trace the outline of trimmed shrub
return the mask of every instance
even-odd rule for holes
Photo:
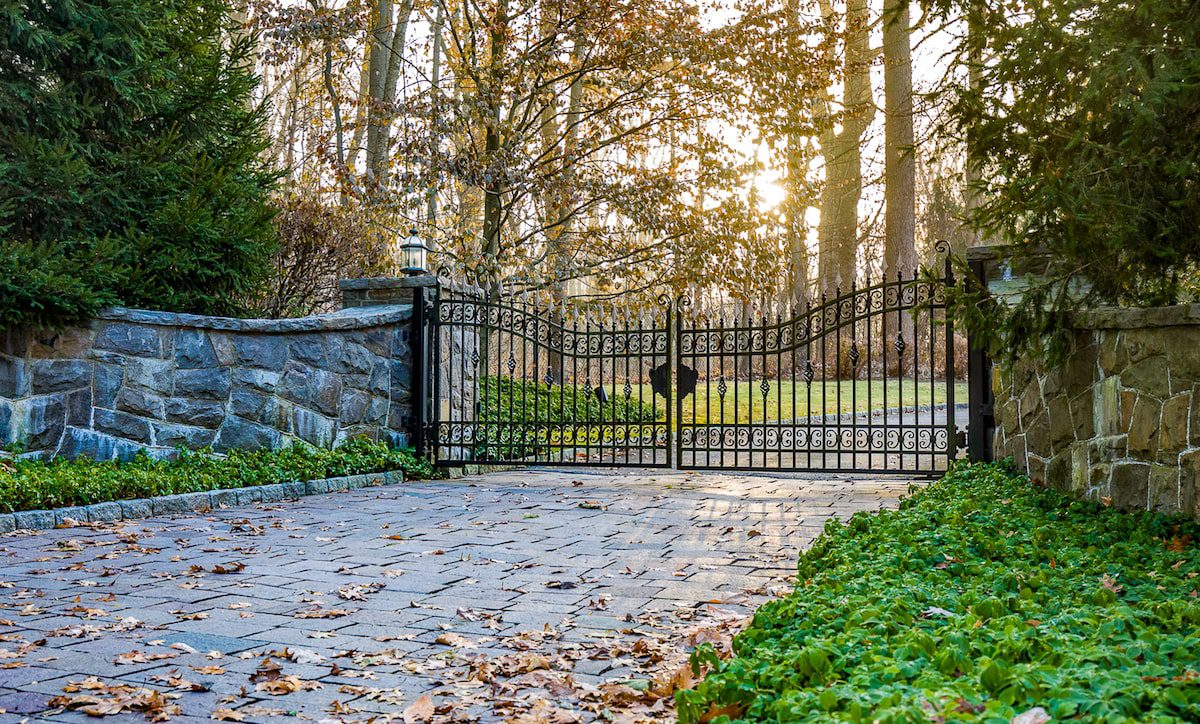
[[[99,462],[84,458],[73,460],[58,459],[48,462],[22,459],[0,460],[0,512],[35,510],[172,494],[235,488],[400,470],[413,479],[433,477],[433,469],[427,461],[417,459],[408,451],[391,449],[384,444],[357,438],[331,451],[298,444],[286,449],[253,451],[233,450],[227,457],[218,457],[206,452],[181,451],[176,460],[159,460],[140,455],[128,462]]]

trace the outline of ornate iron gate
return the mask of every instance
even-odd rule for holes
[[[676,321],[679,381],[677,466],[686,469],[730,469],[934,473],[944,470],[965,443],[957,425],[966,423],[966,409],[959,409],[955,370],[955,336],[952,323],[945,314],[944,285],[914,276],[906,280],[899,277],[810,302],[800,308],[769,315],[760,313],[733,320],[696,317],[679,308]]]
[[[443,288],[434,306],[433,360],[435,397],[432,444],[437,464],[494,463],[670,467],[670,441],[673,430],[670,377],[671,343],[669,307],[633,312],[598,305],[552,309],[509,296],[493,298],[464,287]]]
[[[742,311],[735,317],[692,309],[687,299],[634,313],[607,307],[550,308],[509,296],[489,297],[465,287],[443,286],[432,312],[433,399],[430,444],[440,465],[474,462],[772,470],[938,473],[965,448],[966,394],[956,381],[956,334],[946,311],[943,281],[918,278],[915,272],[772,313]]]

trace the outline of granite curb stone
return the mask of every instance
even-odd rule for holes
[[[56,523],[54,511],[41,510],[39,511],[22,511],[13,514],[15,523],[17,528],[29,528],[40,529],[53,528]]]
[[[305,481],[297,481],[268,485],[169,495],[150,498],[103,502],[85,506],[74,506],[48,510],[23,511],[0,514],[0,534],[25,529],[51,529],[69,519],[79,522],[114,522],[122,520],[133,520],[172,514],[208,512],[215,509],[260,503],[275,503],[304,497],[372,486],[399,484],[406,480],[402,471],[385,472]]]
[[[56,525],[61,525],[68,519],[78,522],[88,522],[91,520],[90,515],[90,510],[85,506],[74,506],[70,507],[58,508],[53,510]]]

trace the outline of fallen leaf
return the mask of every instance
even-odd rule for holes
[[[431,698],[427,693],[421,696],[403,711],[402,716],[405,724],[423,724],[432,720],[435,713],[435,707]]]

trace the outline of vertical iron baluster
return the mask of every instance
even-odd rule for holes
[[[734,429],[733,442],[733,466],[740,466],[740,432],[742,427],[739,403],[739,390],[740,376],[739,372],[740,344],[742,329],[742,321],[745,316],[742,312],[737,319],[733,320],[734,324],[733,386],[734,397],[733,402]]]
[[[724,309],[722,309],[719,330],[719,336],[721,387],[719,387],[719,399],[720,409],[719,415],[720,423],[718,430],[720,454],[720,466],[725,467],[725,396],[727,392],[725,364],[725,324]],[[710,432],[708,446],[712,447]],[[709,458],[706,453],[706,463]],[[723,388],[726,392],[720,392]]]
[[[865,374],[865,381],[867,398],[866,405],[866,418],[867,430],[866,435],[867,457],[867,469],[874,469],[873,440],[874,427],[873,406],[873,392],[872,388],[873,366],[874,357],[872,347],[872,331],[873,321],[871,300],[873,293],[871,278],[868,270],[865,282],[864,300],[865,316],[865,329],[864,333],[866,349]]]
[[[890,415],[888,404],[888,387],[891,376],[891,370],[889,366],[888,353],[889,340],[887,332],[888,298],[888,278],[886,268],[881,275],[881,294],[880,331],[882,366],[882,405],[883,409],[882,426],[883,441],[882,452],[883,464],[885,468],[890,467],[889,459]]]
[[[541,433],[543,426],[540,409],[541,387],[542,381],[540,371],[541,346],[540,341],[540,330],[543,324],[548,324],[552,316],[548,313],[544,315],[540,308],[534,306],[529,310],[533,316],[529,320],[533,327],[531,344],[533,351],[532,392],[534,398],[533,403],[534,408],[532,433],[534,449],[534,460],[540,460],[542,456],[541,439]]]
[[[837,286],[833,309],[835,317],[835,363],[834,370],[836,385],[835,391],[836,397],[835,409],[836,421],[837,460],[836,469],[841,470],[843,466],[842,462],[843,456],[842,431],[843,433],[842,404],[841,352],[842,324],[841,314],[842,310],[842,294],[840,286]]]
[[[673,313],[668,312],[667,319],[674,318],[674,334],[676,341],[674,359],[668,354],[669,371],[667,376],[668,382],[666,386],[669,391],[672,387],[671,379],[678,379],[680,369],[684,362],[684,323],[682,309],[684,305],[681,297],[677,297],[674,304]],[[683,458],[682,441],[684,437],[682,433],[683,421],[683,396],[676,389],[676,395],[674,402],[676,424],[680,426],[680,433],[677,446],[675,464],[677,468],[683,466]],[[693,336],[692,350],[696,344]],[[693,463],[695,459],[695,453],[693,453]]]
[[[558,402],[558,411],[557,422],[551,429],[557,428],[557,442],[553,447],[555,453],[552,457],[560,461],[563,457],[563,451],[567,443],[567,439],[564,425],[566,419],[563,414],[565,402],[566,384],[565,376],[568,333],[567,329],[568,319],[565,295],[560,301],[561,312],[559,316],[560,324],[558,331],[558,351],[556,367]],[[548,405],[552,410],[554,389],[551,385],[551,395],[548,399]],[[548,419],[553,414],[548,412]]]
[[[767,330],[767,311],[765,306],[760,312],[760,326],[762,350],[762,374],[763,428],[763,446],[763,468],[768,467],[768,450],[767,446],[768,426],[768,418],[767,401],[769,389],[766,385],[768,364],[767,359],[767,346],[766,342]],[[751,464],[753,464],[753,455],[751,455]]]
[[[904,391],[904,378],[905,370],[903,337],[901,332],[903,321],[902,316],[903,303],[903,278],[901,270],[897,270],[896,295],[896,326],[897,334],[896,343],[897,359],[896,363],[898,387],[897,395],[898,423],[899,469],[905,469],[904,436],[907,426],[903,403]]]
[[[711,364],[714,352],[712,341],[714,332],[712,319],[706,317],[704,322],[705,348],[705,365],[706,389],[704,427],[706,431],[711,430],[717,416],[712,412],[713,394]],[[705,442],[704,465],[711,464],[712,449],[713,445],[710,435],[705,435]],[[699,420],[693,418],[693,447],[699,447],[697,443],[697,436],[700,429]],[[719,342],[715,353],[719,354],[720,347]],[[698,326],[694,321],[693,327]]]
[[[780,307],[776,305],[775,310],[775,448],[779,450],[779,463],[775,467],[784,467],[784,344],[784,321]]]
[[[947,468],[955,460],[957,449],[957,440],[955,381],[956,372],[954,367],[955,359],[953,318],[946,310],[944,304],[938,307],[943,310],[944,323],[945,365],[944,382],[946,386],[947,432]],[[949,251],[947,247],[944,274],[944,284],[948,288],[954,285],[953,271]]]
[[[469,325],[465,316],[459,330],[460,350],[458,355],[459,383],[465,390],[467,377],[466,373],[468,356],[466,352]],[[459,414],[461,428],[465,430],[469,427],[473,430],[474,428],[468,424],[469,420],[478,417],[478,410],[468,410],[464,403]],[[475,447],[472,441],[470,444],[472,451]],[[451,378],[454,376],[452,367]],[[454,407],[453,402],[450,407]]]
[[[634,440],[633,432],[630,427],[632,421],[630,407],[632,397],[624,395],[625,387],[623,384],[621,393],[624,397],[624,413],[621,417],[625,442],[624,463],[633,463],[630,447]],[[623,320],[622,333],[625,339],[624,358],[624,382],[629,385],[630,379],[630,356],[633,350],[631,334],[632,327],[628,313],[627,305],[623,310]],[[633,391],[629,387],[631,396]]]
[[[812,359],[812,297],[806,294],[804,319],[806,336],[805,357],[806,401],[805,415],[806,433],[806,469],[812,469],[812,454],[813,450],[812,429],[812,394],[811,389],[813,376]]]
[[[689,366],[699,373],[699,358],[698,353],[700,349],[698,342],[700,334],[695,333],[700,326],[694,309],[690,314],[690,328],[693,332],[691,339],[691,351],[694,356],[690,357],[691,362]],[[692,408],[691,420],[693,425],[691,429],[692,447],[696,448],[696,434],[697,428],[694,426],[697,420],[697,410],[699,387],[699,380],[693,393],[691,402]],[[706,400],[707,404],[708,381],[706,368],[705,382]],[[707,451],[705,457],[705,465],[709,464]],[[707,344],[705,358],[707,367],[708,361]],[[704,329],[701,334],[708,335],[708,329]],[[683,425],[683,419],[680,415],[679,425]],[[693,465],[697,454],[693,453]]]
[[[615,302],[613,300],[611,309],[610,319],[612,347],[611,357],[609,365],[614,394],[608,398],[610,439],[610,456],[613,463],[617,463],[617,426],[615,396],[615,380],[617,375],[618,343],[620,337]],[[601,374],[601,385],[605,384],[602,369]]]
[[[593,433],[592,418],[592,404],[593,392],[591,384],[592,379],[591,375],[592,371],[593,355],[592,351],[593,333],[592,311],[589,307],[586,314],[587,334],[587,356],[585,360],[585,378],[583,391],[585,399],[585,426],[586,434],[585,459],[590,462],[592,453],[592,437]]]
[[[642,357],[646,351],[643,345],[643,311],[639,307],[636,325],[639,356],[636,362],[637,377],[627,377],[627,382],[631,384],[635,381],[638,397],[638,411],[637,420],[639,424],[637,431],[638,453],[638,466],[642,465],[644,461],[644,424],[643,415],[645,408],[643,403],[642,372]]]
[[[796,398],[796,351],[799,341],[799,329],[797,323],[797,313],[794,295],[789,303],[787,311],[791,332],[790,351],[790,371],[789,369],[791,406],[789,421],[791,428],[792,450],[791,460],[793,469],[797,466],[797,452],[796,447],[798,440],[798,424]]]
[[[827,438],[826,418],[826,407],[828,398],[827,391],[828,363],[826,338],[828,334],[828,329],[826,324],[827,314],[826,308],[827,298],[826,293],[822,291],[820,309],[821,319],[821,414],[820,418],[821,452],[821,468],[827,467],[826,453],[828,446],[826,442]]]
[[[508,441],[509,445],[507,458],[514,458],[517,420],[515,404],[517,395],[515,371],[516,370],[515,347],[516,342],[514,329],[517,318],[515,300],[509,295],[505,303],[510,320],[506,330],[509,344],[509,356],[506,363],[509,379],[509,409],[506,421],[508,428]]]
[[[929,369],[929,430],[930,436],[929,457],[929,471],[937,470],[936,459],[933,444],[933,433],[936,427],[935,416],[935,404],[934,393],[935,389],[934,372],[936,367],[935,358],[935,336],[933,322],[932,296],[929,296],[930,305],[925,314],[927,318],[927,325],[920,325],[922,329],[927,331],[929,342],[929,356],[927,362]],[[914,318],[914,331],[919,325],[918,320]],[[927,282],[924,287],[927,292],[932,291]]]
[[[666,416],[664,461],[664,467],[671,467],[671,459],[670,454],[674,432],[672,410],[671,384],[666,386],[665,405]],[[662,319],[663,323],[662,332],[665,343],[665,363],[669,374],[672,357],[673,341],[671,326],[671,307],[668,303],[663,310]],[[676,445],[678,466],[682,460],[682,453]],[[680,334],[680,328],[677,320],[675,331],[675,336]]]
[[[851,317],[850,330],[851,342],[850,355],[851,373],[850,377],[851,393],[851,468],[856,468],[858,464],[858,440],[857,436],[858,424],[857,390],[858,374],[858,355],[857,344],[858,320],[856,300],[857,294],[856,281],[852,280],[850,294],[850,307]]]
[[[432,394],[431,427],[433,431],[432,449],[436,460],[441,460],[443,453],[441,448],[442,432],[441,407],[440,402],[443,386],[441,371],[442,351],[441,353],[442,315],[443,296],[439,293],[435,295],[433,315],[435,322],[431,332],[433,389]]]
[[[579,389],[578,370],[579,359],[586,351],[587,338],[581,333],[579,318],[579,310],[577,306],[572,312],[572,324],[574,336],[574,349],[571,358],[571,393],[572,399],[571,414],[569,419],[571,428],[570,446],[564,451],[564,455],[570,455],[569,460],[564,458],[564,462],[574,461],[579,443],[580,426],[578,400]]]

